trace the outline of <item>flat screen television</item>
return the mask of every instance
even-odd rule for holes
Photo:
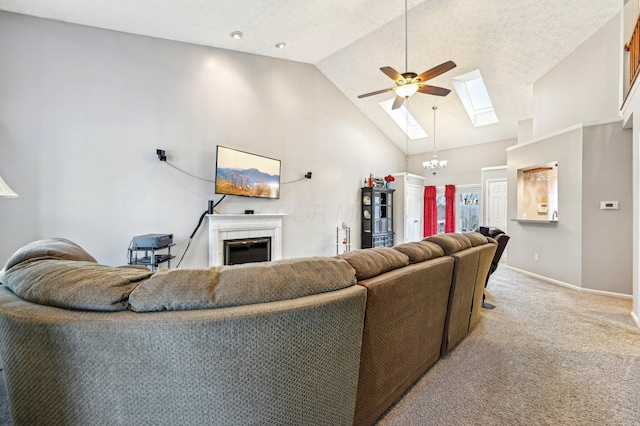
[[[220,194],[262,198],[279,199],[280,189],[280,183],[281,161],[274,159],[222,146],[217,146],[216,155],[215,186],[215,193]]]

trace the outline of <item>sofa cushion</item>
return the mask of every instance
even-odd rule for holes
[[[344,259],[355,269],[356,277],[358,281],[374,277],[383,273],[409,265],[409,257],[405,254],[391,248],[382,247],[380,248],[374,248],[357,250],[339,255]]]
[[[147,278],[153,274],[146,268],[116,267],[105,266],[89,261],[64,260],[49,258],[33,259],[15,265],[4,272],[2,283],[20,297],[34,303],[70,309],[104,311],[118,311],[128,309],[127,299],[131,291],[137,286],[139,281]]]
[[[450,233],[444,234],[433,235],[425,239],[440,246],[444,251],[445,255],[450,255],[453,253],[472,247],[470,240],[465,236],[461,234],[457,233]]]
[[[412,242],[398,245],[393,247],[396,250],[408,256],[411,264],[419,263],[424,261],[443,256],[445,251],[438,245],[432,242],[426,241],[420,241],[418,242]]]
[[[54,259],[84,261],[97,263],[96,259],[94,258],[82,248],[78,245],[69,240],[61,238],[52,238],[35,241],[24,246],[16,251],[8,260],[4,268],[5,271],[23,262],[38,259]]]
[[[469,239],[470,242],[472,247],[474,247],[480,245],[487,244],[488,240],[487,237],[478,232],[466,232],[468,233],[463,233],[462,235]]]
[[[355,271],[343,260],[338,258],[310,257],[311,258],[289,259],[270,262],[214,267],[206,269],[165,269],[156,273],[132,292],[129,298],[131,310],[141,312],[172,310],[188,310],[218,308],[270,302],[290,299],[342,289],[356,284]]]

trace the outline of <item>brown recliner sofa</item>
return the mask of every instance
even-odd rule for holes
[[[379,248],[353,251],[343,256],[356,271],[356,276],[360,285],[367,289],[367,297],[358,387],[354,420],[355,425],[368,425],[373,423],[426,371],[439,360],[454,262],[453,258],[445,256],[441,248],[429,241],[388,248]]]
[[[459,234],[453,233],[430,236],[426,240],[439,245],[447,256],[451,256],[454,260],[454,265],[445,330],[442,343],[441,355],[445,356],[466,337],[466,335],[479,323],[485,282],[497,245],[496,241],[476,232]]]
[[[358,250],[342,255],[356,271],[358,284],[368,289],[354,425],[371,425],[407,391],[412,384],[465,337],[479,319],[479,312],[486,275],[495,249],[495,242],[477,233],[447,234],[389,248]]]

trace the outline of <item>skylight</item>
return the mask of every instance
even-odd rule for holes
[[[473,125],[477,127],[495,123],[499,121],[496,115],[487,90],[479,70],[475,70],[464,75],[452,78],[452,83]]]
[[[404,103],[400,108],[393,110],[391,109],[395,98],[393,98],[386,101],[380,102],[380,105],[400,128],[406,133],[410,140],[414,140],[427,137],[428,136],[424,129],[420,126],[408,110]]]

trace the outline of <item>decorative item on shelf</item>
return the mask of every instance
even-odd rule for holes
[[[373,181],[374,183],[374,185],[373,186],[377,188],[383,188],[385,187],[385,183],[384,178],[378,177],[374,177]]]
[[[368,180],[368,185],[366,186],[370,187],[373,187],[373,176],[374,175],[370,174]]]
[[[350,234],[351,228],[344,223],[342,223],[341,227],[336,227],[336,255],[341,255],[339,254],[350,252],[351,245],[351,241]]]
[[[532,169],[527,170],[523,170],[524,178],[525,180],[538,181],[547,181],[552,180],[553,177],[548,174],[549,171],[553,170],[553,167],[537,167]]]
[[[388,175],[384,177],[384,179],[386,183],[386,188],[390,189],[391,187],[391,182],[395,181],[395,180],[394,176],[390,175]]]
[[[427,172],[431,173],[435,176],[438,172],[444,169],[447,164],[447,160],[437,160],[436,143],[436,114],[437,106],[433,106],[432,108],[434,112],[433,117],[433,123],[434,121],[433,130],[433,151],[432,160],[423,162],[423,166]]]

